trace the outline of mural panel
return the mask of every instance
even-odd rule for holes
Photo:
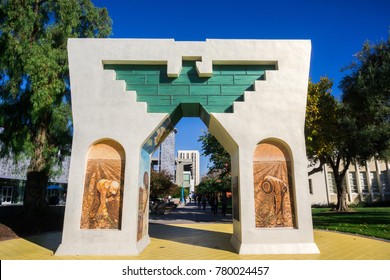
[[[256,146],[253,159],[254,192],[255,198],[255,221],[256,227],[262,228],[285,227],[295,227],[293,200],[293,191],[291,181],[291,164],[289,155],[281,145],[274,143],[261,143]]]
[[[112,140],[104,140],[92,146],[88,154],[84,188],[81,222],[80,229],[120,229],[121,216],[122,210],[122,200],[124,176],[125,158],[125,154],[124,150],[120,144]]]
[[[139,192],[138,215],[138,225],[137,240],[141,240],[148,232],[148,209],[149,187],[149,181],[150,163],[151,165],[150,158],[150,154],[143,149],[142,148],[141,153],[139,181]]]

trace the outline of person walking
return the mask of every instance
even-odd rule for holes
[[[227,198],[226,193],[223,193],[222,198],[221,196],[222,212],[222,216],[226,216],[227,204]]]
[[[214,195],[213,202],[213,212],[214,216],[216,216],[218,211],[218,205],[219,201],[218,200],[218,196],[216,195]]]
[[[206,209],[207,201],[206,195],[204,193],[202,196],[202,201],[203,211],[207,210]]]

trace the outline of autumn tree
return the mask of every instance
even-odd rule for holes
[[[361,51],[356,55],[356,59],[345,69],[350,72],[342,80],[339,87],[343,92],[341,101],[336,100],[331,94],[332,81],[322,77],[318,83],[309,83],[306,119],[306,143],[308,156],[312,164],[318,164],[310,173],[322,170],[323,164],[328,164],[332,169],[335,179],[337,190],[338,200],[336,209],[340,211],[348,210],[347,201],[347,193],[345,185],[345,175],[350,163],[356,161],[362,164],[373,158],[388,160],[390,156],[390,38],[386,41],[381,41],[376,44],[365,42]]]
[[[159,198],[167,196],[176,193],[178,189],[179,189],[177,185],[173,183],[172,179],[173,179],[171,175],[163,169],[161,172],[157,172],[153,170],[151,170],[150,189],[150,194],[151,200],[156,200]]]
[[[30,159],[25,188],[24,209],[26,213],[38,215],[45,207],[45,194],[46,186],[54,165],[61,162],[62,156],[69,152],[72,134],[70,92],[67,56],[67,38],[78,38],[107,37],[111,32],[111,20],[106,9],[95,7],[90,0],[1,0],[0,11],[0,127],[4,128],[0,136],[2,156],[10,155],[15,156],[23,154]]]
[[[309,175],[322,171],[325,164],[329,165],[333,172],[337,191],[337,205],[335,210],[344,211],[348,211],[347,196],[347,190],[345,182],[345,175],[351,163],[358,157],[360,146],[366,144],[357,138],[357,133],[356,120],[351,116],[351,112],[339,101],[331,94],[331,90],[333,83],[331,80],[325,77],[321,77],[319,82],[315,83],[309,80],[306,115],[305,131],[307,156],[311,164],[312,169],[309,171]]]

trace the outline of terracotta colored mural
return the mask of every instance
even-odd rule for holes
[[[138,215],[138,223],[137,240],[141,240],[143,236],[147,235],[148,229],[148,213],[149,205],[148,201],[149,197],[149,183],[150,161],[150,154],[142,149],[141,152],[140,171],[139,192]]]
[[[295,227],[293,200],[293,192],[291,182],[291,176],[290,157],[282,146],[274,143],[259,143],[254,151],[253,166],[255,205],[255,209],[256,213],[255,218],[256,227],[266,228],[279,227]]]
[[[80,229],[120,229],[122,206],[123,183],[125,162],[125,152],[120,144],[112,140],[104,140],[92,146],[88,154],[84,188],[81,222]]]

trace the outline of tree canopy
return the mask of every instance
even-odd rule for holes
[[[208,132],[204,132],[204,134],[199,137],[198,141],[202,143],[202,154],[210,157],[209,171],[208,173],[209,177],[200,184],[199,190],[203,190],[200,192],[214,192],[226,190],[231,190],[231,160],[229,154],[213,135]]]
[[[364,139],[367,144],[363,146],[360,155],[360,159],[364,160],[371,157],[375,157],[381,159],[390,159],[390,36],[387,41],[381,41],[375,44],[369,42],[365,42],[361,51],[356,55],[356,59],[350,66],[345,69],[351,72],[343,78],[340,84],[340,88],[343,92],[342,99],[343,103],[350,107],[352,113],[358,127],[359,137]]]
[[[151,200],[156,200],[163,197],[176,193],[179,188],[177,185],[172,182],[173,177],[169,175],[169,173],[164,170],[160,171],[162,172],[157,172],[153,170],[151,170],[150,189],[150,194]]]
[[[328,164],[331,168],[334,174],[338,195],[337,210],[344,211],[348,209],[347,200],[347,191],[344,182],[345,175],[351,163],[359,154],[358,147],[365,143],[357,142],[356,135],[357,131],[354,119],[350,117],[350,111],[331,94],[332,81],[325,77],[321,77],[320,81],[316,83],[309,81],[305,127],[307,155],[313,169],[309,171],[309,175],[323,170],[323,165]]]
[[[70,91],[67,55],[67,38],[107,37],[111,32],[111,20],[105,8],[96,8],[90,0],[2,0],[0,7],[0,126],[4,130],[0,133],[1,149],[1,156],[25,154],[30,160],[27,177],[24,206],[30,211],[41,207],[45,204],[44,197],[45,187],[51,170],[54,164],[61,161],[61,157],[69,152],[72,134]]]
[[[336,210],[343,211],[348,210],[347,199],[347,192],[345,184],[345,175],[351,163],[357,161],[362,163],[374,157],[382,159],[389,159],[390,135],[390,110],[390,52],[389,41],[373,45],[365,42],[362,51],[357,54],[357,61],[347,68],[352,72],[345,76],[340,84],[343,94],[341,102],[331,94],[332,80],[322,77],[318,83],[309,82],[305,129],[307,154],[313,168],[309,173],[309,175],[322,170],[323,165],[327,164],[332,168],[337,189],[338,201]]]

